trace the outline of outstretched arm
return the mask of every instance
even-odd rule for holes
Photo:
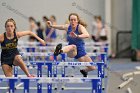
[[[35,37],[38,41],[39,39],[39,41],[42,45],[46,45],[45,41],[39,37],[34,33],[31,31],[20,31],[22,32],[18,32],[16,33],[18,38],[22,37],[23,36],[29,35]]]
[[[52,21],[47,21],[49,27],[56,29],[63,30],[67,31],[68,27],[68,24],[62,25],[54,25],[50,22]]]

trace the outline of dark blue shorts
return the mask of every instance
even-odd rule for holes
[[[83,46],[77,46],[77,55],[73,58],[77,59],[86,55],[85,47]]]
[[[11,52],[6,53],[8,52],[3,51],[1,54],[1,65],[6,64],[12,67],[12,65],[15,65],[13,63],[16,55],[19,55],[19,51],[17,49],[8,50]]]

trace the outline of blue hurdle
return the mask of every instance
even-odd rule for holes
[[[36,60],[36,62],[34,61],[29,62],[34,65],[37,65],[37,75],[38,77],[42,77],[42,67],[43,65],[47,65],[48,67],[48,77],[52,77],[53,74],[55,78],[56,76],[57,78],[57,66],[62,66],[63,67],[62,70],[62,77],[65,77],[65,67],[67,66],[71,66],[69,65],[74,66],[79,66],[77,65],[72,65],[73,62],[65,62],[65,56],[67,55],[63,54],[61,55],[63,62],[59,62],[58,63],[57,58],[54,57],[55,61],[54,62],[40,61],[37,62]],[[96,64],[92,62],[88,66],[97,65],[98,67],[98,77],[104,78],[104,66],[105,58],[105,54],[104,53],[102,54],[101,55],[102,62],[97,62]],[[42,91],[42,84],[37,83],[39,84],[37,84],[38,92],[39,93],[43,92]],[[60,64],[63,63],[67,64],[67,63],[69,64],[64,66]],[[76,62],[73,64],[80,64],[78,63],[82,64],[80,62]],[[52,87],[52,85],[50,84],[48,84],[48,87]],[[52,72],[52,65],[54,68]],[[87,65],[89,62],[86,62]],[[86,66],[85,64],[82,66]],[[19,70],[15,70],[15,72],[17,71]]]
[[[48,67],[48,71],[47,69],[48,73],[48,77],[52,77],[52,61],[51,63],[45,62],[47,63],[43,62],[31,62],[31,64],[37,65],[37,75],[38,77],[42,77],[42,67],[43,65],[47,65]],[[38,93],[42,93],[42,84],[38,83],[37,85],[37,89]],[[48,88],[52,87],[52,84],[48,84],[48,86],[47,84]]]
[[[97,65],[98,67],[98,76],[99,78],[103,78],[104,76],[103,67],[104,69],[104,62],[96,62],[98,63],[90,62],[91,63],[87,62],[57,62],[59,61],[52,63],[51,61],[50,63],[48,62],[43,63],[45,62],[32,62],[30,63],[35,65],[35,63],[38,67],[39,76],[42,76],[41,72],[42,74],[42,65],[45,65],[43,64],[48,65],[48,67],[51,67],[49,68],[48,68],[49,74],[48,72],[48,77],[52,77],[52,67],[53,65],[58,66],[64,66],[62,67],[69,66],[93,66]],[[43,92],[42,91],[42,84],[39,83],[37,84],[38,92],[39,93]],[[52,84],[47,84],[48,88],[52,87]],[[102,82],[101,84],[102,87]],[[102,79],[100,80],[102,81]]]
[[[54,68],[53,69],[53,73],[54,77],[57,77],[57,65],[53,66]],[[65,77],[65,67],[62,67],[61,71],[62,73],[62,77]],[[62,60],[60,61],[65,62],[66,54],[61,54]],[[57,56],[54,56],[54,62],[57,62]]]
[[[90,45],[92,45],[103,46],[101,45],[105,46],[104,49],[105,52],[108,53],[108,46],[107,48],[108,44],[106,43],[101,43],[99,42],[94,44],[90,43]],[[104,66],[106,69],[107,65],[107,61],[108,57],[107,59],[107,53],[106,55],[102,54],[101,55],[101,61],[102,59],[104,63],[105,62]],[[33,46],[29,48],[26,46],[25,45],[25,49],[26,49],[28,53],[30,49],[31,50],[33,51],[31,52],[35,52],[35,50],[36,46]],[[55,73],[53,73],[54,77],[57,77],[57,67],[54,66],[53,72]],[[62,77],[65,77],[65,66],[62,70]],[[62,58],[63,63],[65,60],[65,56],[67,56],[63,54],[62,55],[61,54]],[[43,47],[42,45],[39,49],[43,49],[47,47],[48,46]],[[54,56],[54,61],[57,61],[57,57]],[[15,76],[17,76],[16,73]],[[17,71],[16,68],[15,70]]]
[[[48,67],[47,72],[48,70],[48,77],[52,77],[52,63],[49,63],[45,62],[47,63],[41,62],[31,62],[31,64],[36,65],[37,65],[37,77],[42,77],[42,67],[43,65],[47,65]],[[37,85],[37,89],[38,93],[42,93],[42,84],[38,83]],[[14,70],[14,74],[17,78],[18,74],[17,76],[18,72],[18,69],[15,65]],[[48,83],[48,87],[51,87],[53,85],[49,84]],[[25,93],[26,93],[26,92],[25,91]]]
[[[43,83],[47,83],[48,85],[52,85],[52,83],[56,84],[57,83],[78,83],[91,82],[92,84],[92,88],[91,93],[102,93],[101,84],[101,78],[98,77],[94,78],[68,78],[64,77],[58,78],[59,77],[48,78],[44,77],[43,79],[43,77],[29,78],[19,78],[16,77],[12,78],[0,78],[0,82],[1,82],[5,81],[9,83],[9,91],[10,93],[14,93],[15,91],[14,92],[15,88],[15,83],[19,81],[22,82],[23,82],[24,86],[24,90],[23,93],[30,93],[29,88],[30,81],[32,81],[37,82],[41,84]],[[52,86],[47,86],[48,93],[52,93]],[[36,93],[42,93],[42,91],[38,92]]]
[[[101,53],[101,60],[102,62],[101,63],[99,62],[100,63],[96,62],[98,67],[98,77],[104,78],[104,72],[105,74],[104,70],[106,59],[106,53]],[[54,71],[54,77],[57,77],[57,66],[55,66],[53,73]],[[62,62],[65,62],[65,59],[66,55],[65,54],[61,54],[62,60]],[[65,77],[65,67],[63,67],[62,70],[62,77]],[[54,56],[54,59],[57,63],[57,58],[58,57]],[[101,74],[100,75],[100,73],[101,73]]]
[[[51,61],[49,65],[49,62],[45,61],[31,61],[29,62],[33,65],[37,65],[37,69],[38,67],[37,71],[37,75],[38,77],[42,77],[42,65],[47,65],[48,67],[48,71],[51,71],[49,70],[50,68],[49,69],[51,63],[54,63],[53,64],[57,62],[57,58],[58,57],[54,56],[54,61],[52,62]],[[102,66],[98,66],[98,75],[100,75],[100,73],[103,73],[101,75],[102,76],[98,76],[104,78],[104,70],[106,59],[106,55],[107,54],[103,53],[101,55],[101,61],[105,64],[98,64],[96,65],[100,65]],[[55,65],[53,65],[53,73],[54,77],[57,77],[57,66]],[[14,76],[17,77],[18,73],[18,69],[15,65],[14,70]],[[62,77],[65,77],[65,67],[62,67]],[[62,62],[65,62],[65,59],[66,55],[65,54],[61,54],[62,60]],[[35,53],[35,55],[40,55],[40,53],[38,54],[39,53]],[[49,55],[46,54],[42,54],[47,56]],[[30,54],[29,52],[28,56]],[[49,77],[49,74],[48,75]]]

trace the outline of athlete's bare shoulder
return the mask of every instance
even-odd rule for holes
[[[0,34],[0,43],[2,43],[4,39],[4,34]]]

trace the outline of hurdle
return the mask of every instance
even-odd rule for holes
[[[127,88],[127,92],[129,93],[133,93],[132,92],[131,88]]]
[[[108,47],[109,43],[107,42],[98,42],[94,43],[90,42],[92,43],[86,43],[84,44],[89,46],[86,47],[86,49],[91,48],[93,48],[93,45],[96,46],[94,48],[98,49],[99,51],[102,47],[104,51],[105,52],[107,57],[106,58],[108,61]],[[19,46],[19,48],[25,48],[28,53],[31,48],[32,52],[36,52],[35,51],[36,48],[40,50],[44,49],[42,50],[47,49],[53,49],[53,47],[51,46],[38,46],[40,47],[36,46],[29,46],[25,45],[23,46]],[[55,45],[58,43],[50,43],[50,45],[53,44],[51,45]],[[107,68],[107,66],[108,62],[106,61],[105,67]],[[34,44],[38,44],[38,42],[33,42]],[[64,45],[67,45],[65,42]],[[28,43],[29,43],[29,42],[28,41]]]
[[[31,64],[37,65],[38,69],[37,68],[38,72],[38,77],[42,77],[42,73],[41,75],[42,71],[42,65],[47,65],[48,67],[48,72],[49,70],[48,77],[52,77],[52,66],[55,66],[53,65],[58,66],[97,66],[98,68],[98,77],[104,78],[104,70],[103,72],[104,66],[104,62],[95,62],[97,63],[93,62],[64,62],[58,61],[53,63],[51,62],[45,61],[47,62],[41,61],[35,61],[37,62],[31,61]],[[56,73],[57,76],[57,72],[53,72]],[[55,75],[54,77],[56,77]]]
[[[53,70],[54,74],[53,72],[55,78],[56,76],[57,78],[57,66],[55,65],[53,66]],[[61,72],[63,78],[64,76],[65,78],[65,67],[61,67],[61,70],[62,74]],[[62,60],[60,61],[65,62],[66,54],[62,53],[64,54],[61,54]],[[57,56],[54,56],[54,62],[57,62]]]
[[[105,53],[105,60],[104,58],[105,62],[105,68],[108,68],[108,59],[109,61],[108,52],[108,44],[107,44],[103,46],[98,45],[100,46],[93,46],[95,47],[91,46],[87,46],[86,48],[88,49],[89,48],[93,49],[93,48],[97,50],[101,50],[101,47],[103,49],[102,53],[101,51],[97,52],[94,53],[100,54]],[[91,52],[90,54],[92,54]]]
[[[101,65],[99,62],[99,65],[97,61],[98,68],[98,74],[101,73],[102,73],[101,76],[98,76],[104,78],[104,72],[105,74],[104,69],[106,58],[106,54],[105,53],[101,53],[101,62],[103,62]],[[30,53],[22,52],[22,54],[26,54],[26,56],[50,56],[46,53],[34,52]],[[36,65],[36,62],[37,62],[38,65],[40,63],[42,65],[46,65],[43,63],[49,63],[49,61],[47,62],[48,61],[30,61],[31,64]],[[53,73],[54,77],[57,77],[57,69],[56,65],[53,65],[54,69],[53,67]],[[63,64],[65,61],[66,54],[65,56],[65,54],[61,54]],[[65,77],[65,67],[63,67],[62,70],[62,77]],[[54,56],[54,61],[50,62],[51,63],[55,64],[57,62],[57,58],[58,57]],[[94,56],[98,55],[96,54],[92,53],[94,54],[90,54],[91,57],[93,55]],[[88,63],[87,61],[86,63]]]
[[[105,45],[109,45],[109,42],[85,42],[85,45],[91,46],[96,45],[100,46]],[[42,44],[39,42],[25,42],[21,40],[22,41],[18,41],[19,45],[34,45],[34,46]],[[47,45],[57,45],[59,43],[57,42],[48,42]],[[68,42],[60,42],[64,45],[68,45]]]
[[[42,67],[43,65],[47,65],[47,66],[52,68],[48,68],[48,77],[52,77],[53,74],[55,78],[56,76],[57,78],[57,66],[61,66],[62,67],[61,71],[62,75],[62,77],[65,77],[65,68],[66,66],[70,66],[70,64],[72,63],[74,62],[72,62],[67,65],[64,66],[60,63],[65,63],[65,59],[66,55],[65,54],[61,54],[63,62],[62,60],[62,62],[58,62],[56,57],[54,57],[54,61],[51,62],[47,61],[31,61],[29,62],[33,65],[37,65],[37,75],[38,77],[42,77]],[[101,61],[103,62],[97,62],[96,66],[97,64],[98,68],[98,77],[101,77],[103,80],[104,76],[104,70],[105,58],[106,56],[105,55],[107,54],[103,53],[101,55]],[[27,52],[22,52],[22,54],[26,54],[26,56],[50,56],[46,53],[34,52],[28,53],[30,52],[25,53]],[[38,91],[40,92],[42,88],[42,85],[40,84],[38,84]],[[97,56],[97,52],[96,54],[94,53],[91,55]],[[93,63],[92,63],[89,65],[87,66],[91,66],[91,64],[92,64],[96,65]],[[18,71],[19,70],[15,70],[14,72]],[[86,64],[82,65],[85,66],[86,66]],[[75,65],[71,65],[72,66],[77,66]],[[53,67],[53,71],[51,70]],[[76,64],[77,62],[73,63]],[[80,63],[79,61],[78,65]],[[14,75],[17,76],[17,75],[18,74]],[[87,63],[89,62],[84,62]],[[58,64],[59,63],[61,64]]]
[[[37,65],[37,77],[42,77],[42,67],[43,65],[47,65],[48,69],[47,70],[48,71],[48,77],[52,77],[52,75],[54,75],[54,77],[57,77],[57,73],[52,73],[52,68],[55,67],[57,68],[56,66],[52,66],[52,63],[54,63],[53,61],[52,62],[48,62],[48,61],[46,62],[46,61],[30,61],[30,64],[32,64],[32,65]],[[48,53],[32,52],[32,53],[27,52],[27,53],[23,52],[21,54],[26,54],[26,56],[49,56],[49,54]],[[16,77],[18,76],[18,68],[16,66],[14,67],[14,75]],[[42,84],[39,84],[38,82],[37,87],[38,88],[38,93],[40,93],[42,91]],[[65,54],[61,54],[62,55],[62,59],[65,60]],[[66,71],[64,70],[63,72],[64,72],[62,75],[62,77],[64,77],[65,73],[64,71]],[[58,71],[56,69],[53,69],[53,70],[56,70],[56,72]],[[51,85],[47,85],[51,87]],[[55,72],[55,71],[53,71],[53,72]],[[57,59],[57,58],[56,59]],[[62,69],[63,70],[63,69]]]
[[[48,77],[52,77],[52,61],[51,63],[45,62],[47,63],[41,62],[31,62],[31,64],[37,65],[37,77],[42,77],[42,67],[43,65],[47,65],[48,69],[47,70],[48,74],[47,72],[48,76],[47,74]],[[42,84],[38,83],[37,85],[37,89],[38,93],[41,93],[42,91]],[[18,68],[16,67],[13,68],[17,70],[14,70],[14,76],[16,76],[17,78],[18,74],[17,76],[18,72]],[[50,86],[52,86],[48,84],[48,88]]]
[[[89,53],[87,54],[91,57],[100,56],[100,58],[102,59],[98,60],[104,63],[104,68],[102,68],[103,75],[102,78],[104,78],[106,73],[104,72],[106,71],[104,71],[107,65],[107,56],[106,52],[100,52],[98,53]],[[94,60],[94,59],[93,58],[93,60]],[[97,61],[97,63],[98,63],[98,62]]]
[[[46,93],[52,93],[52,84],[55,83],[53,84],[60,83],[78,83],[91,82],[92,84],[92,86],[91,93],[102,93],[101,84],[101,78],[97,77],[93,78],[74,78],[60,77],[62,78],[54,77],[48,77],[50,78],[42,77],[29,78],[29,77],[24,78],[10,77],[11,78],[6,77],[7,78],[0,78],[0,83],[5,81],[9,83],[9,92],[11,93],[15,93],[15,88],[14,90],[15,84],[15,83],[19,81],[22,82],[23,82],[24,86],[24,90],[23,93],[30,93],[29,85],[31,81],[33,82],[37,82],[41,84],[44,83],[46,84],[46,82],[48,86],[49,85],[48,87],[47,85],[47,90],[48,92]],[[38,92],[36,93],[42,93],[42,91]]]
[[[38,76],[38,77],[42,77],[42,65],[48,65],[48,69],[49,73],[48,71],[48,77],[52,77],[52,67],[53,65],[58,66],[64,66],[62,67],[67,66],[96,66],[97,64],[98,68],[98,75],[97,76],[101,78],[101,82],[103,77],[104,79],[104,74],[103,70],[104,66],[104,62],[96,62],[98,63],[90,62],[91,63],[87,62],[58,62],[58,61],[53,63],[51,62],[44,62],[38,61],[40,62],[32,62],[30,63],[38,66],[38,70],[37,68],[38,72],[37,70],[38,74],[37,72]],[[42,85],[40,84],[39,83],[37,87],[38,89],[38,93],[40,93],[42,89]],[[53,85],[49,84],[51,85],[47,85],[51,87]]]
[[[37,65],[38,70],[37,75],[39,77],[43,76],[42,75],[42,69],[39,68],[42,68],[42,65],[47,65],[48,67],[48,71],[50,71],[50,67],[52,67],[50,63],[45,63],[45,61],[41,61],[41,64],[37,64],[33,61],[28,61],[31,63],[33,64],[31,65]],[[31,53],[27,52],[20,52],[21,55],[26,54],[26,56],[48,56],[50,55],[46,53],[34,52]],[[18,70],[17,66],[14,66],[14,76],[17,77],[18,75]],[[39,61],[36,62],[39,63]],[[49,76],[49,75],[48,74],[48,76]]]
[[[42,77],[42,66],[45,65],[49,68],[45,71],[48,71],[47,75],[48,73],[48,77],[52,77],[52,62],[48,63],[49,62],[40,61],[42,62],[37,61],[39,62],[33,62],[35,61],[29,63],[33,64],[31,65],[36,65],[37,67],[37,77]],[[27,57],[28,56],[30,55],[31,57],[33,53],[34,55],[35,56],[48,56],[48,54],[44,53],[38,53],[34,52],[32,53],[26,53]],[[37,89],[38,93],[41,93],[42,91],[42,84],[38,83],[37,85]],[[15,65],[14,67],[14,76],[17,77],[18,75],[18,69]],[[48,87],[50,87],[52,86],[48,84]]]
[[[23,49],[21,50],[25,49],[28,53],[30,49],[33,53],[34,52],[38,50],[46,50],[44,51],[50,50],[54,50],[56,44],[48,45],[49,46],[45,45],[47,46],[41,46],[31,45],[33,46],[27,45],[25,44],[24,46],[20,46],[19,44],[18,49]],[[108,53],[108,44],[97,43],[96,45],[96,43],[94,44],[90,43],[92,44],[85,44],[86,48],[86,50],[89,49],[94,49],[99,50],[103,49],[104,51],[104,52]],[[66,45],[68,44],[64,44],[62,45]]]
[[[18,48],[21,49],[25,49],[27,51],[31,50],[30,49],[34,51],[37,49],[42,50],[46,50],[47,52],[47,48],[49,50],[51,50],[53,49],[54,51],[54,47],[58,44],[57,42],[49,43],[45,46],[37,46],[41,44],[38,42],[24,42],[26,43],[21,42],[21,44],[20,42]],[[91,48],[93,49],[94,48],[98,50],[101,50],[99,49],[104,48],[104,51],[106,51],[105,48],[108,49],[108,47],[109,43],[107,42],[98,42],[92,43],[94,42],[87,42],[89,43],[85,43],[86,49]],[[69,44],[66,43],[68,42],[62,42],[62,43],[64,46]]]
[[[53,54],[48,53],[50,54],[47,53],[35,52],[28,53],[30,52],[21,52],[21,55],[32,56],[45,56],[46,57],[51,55]],[[43,62],[46,63],[48,62],[44,60],[45,61],[37,61],[33,60],[35,61],[30,61],[29,59],[29,61],[32,65],[36,65],[36,63],[34,62],[37,62],[39,65],[39,62],[41,62],[41,63],[43,66]],[[57,77],[57,69],[56,71],[57,67],[55,66],[53,66],[53,73],[54,77]],[[59,55],[62,57],[62,60],[60,61],[65,62],[66,54],[62,53],[62,54]],[[52,61],[47,61],[50,62],[55,63],[57,61],[57,57],[56,56],[52,56],[54,57],[54,60]],[[62,76],[63,77],[65,77],[65,68],[62,68],[62,73],[63,71]],[[15,76],[18,76],[16,74],[15,72]],[[15,71],[16,72],[17,72],[16,68]],[[46,64],[44,64],[44,65],[45,65]],[[40,68],[40,67],[39,66],[39,68]]]
[[[106,57],[107,57],[105,52],[99,53],[98,54],[97,53],[90,53],[90,56],[98,56],[98,55],[101,55],[101,60],[103,63],[97,62],[97,67],[98,67],[98,77],[101,77],[102,78],[101,80],[102,80],[102,82],[103,84],[102,84],[102,88],[104,90],[105,88],[103,79],[105,75],[105,71],[104,71],[105,69],[104,68],[105,68],[105,63],[107,62],[105,60],[106,60]],[[62,77],[65,77],[65,67],[70,66],[70,64],[74,64],[72,62],[71,63],[70,62],[67,65],[61,67],[62,69],[61,69]],[[53,71],[54,72],[54,77],[57,77],[57,66],[53,66],[54,67],[54,71]],[[65,63],[65,57],[67,56],[65,54],[61,54],[62,57],[62,62]],[[57,57],[56,56],[54,56],[54,59],[56,61],[56,64],[58,65],[57,63]],[[73,67],[73,66],[76,66],[76,63],[74,63],[75,65],[73,65],[73,66],[71,65]],[[63,87],[62,89],[64,89]],[[80,62],[78,64],[80,63]],[[83,66],[85,66],[83,65]],[[68,65],[69,64],[69,65]],[[57,89],[57,88],[56,88]]]
[[[27,52],[36,52],[44,50],[48,52],[50,51],[54,51],[54,47],[56,46],[18,46],[18,49],[23,51],[23,50]]]
[[[3,82],[9,82],[9,93],[14,93],[15,89],[15,84],[18,80],[18,77],[13,77],[15,78],[9,77],[5,77],[7,78],[0,78],[0,83]]]
[[[18,41],[19,45],[27,45],[36,46],[40,46],[43,45],[39,42],[29,42],[19,41],[19,43]],[[55,46],[59,43],[57,42],[49,42],[45,45],[48,46]],[[68,43],[66,42],[61,43],[64,45],[68,45]]]
[[[94,56],[101,55],[101,62],[97,62],[97,64],[96,64],[98,68],[98,77],[101,77],[103,79],[105,74],[103,73],[105,73],[104,69],[106,57],[106,53],[103,52],[103,53],[100,54],[99,52],[99,54],[95,53],[90,54],[90,56]],[[38,66],[41,65],[45,65],[45,63],[49,63],[49,60],[48,62],[46,61],[30,61],[31,64],[36,65],[37,63],[38,67],[37,66],[38,70],[37,72],[39,72],[41,74],[42,72],[42,66]],[[53,63],[52,67],[53,65],[52,69],[53,67],[53,76],[56,77],[57,77],[57,67],[58,63],[61,63],[61,62],[57,62],[57,58],[58,57],[54,56],[54,61],[50,62]],[[48,54],[46,53],[35,52],[31,53],[22,53],[27,55],[25,56],[48,56]],[[62,77],[65,77],[65,67],[66,67],[71,65],[62,66],[61,64],[61,73]],[[62,63],[64,63],[65,61],[66,54],[65,56],[65,54],[61,54],[62,59]],[[74,64],[72,67],[75,66]],[[43,77],[41,76],[43,75],[38,75],[40,76]],[[85,66],[87,65],[82,65]],[[88,63],[87,61],[86,63]],[[91,66],[90,64],[89,66]],[[52,76],[52,73],[51,74]]]
[[[29,52],[21,52],[21,55],[25,55],[25,56],[50,56],[50,53],[49,54],[45,52],[44,53],[41,53],[41,52],[31,52],[29,53]],[[90,56],[98,56],[98,55],[101,55],[101,61],[104,62],[104,65],[106,65],[107,63],[106,62],[107,61],[107,56],[105,52],[101,52],[101,53],[88,53]],[[61,54],[62,60],[63,62],[65,62],[66,55],[65,54]],[[56,56],[54,56],[54,61],[51,62],[56,62],[57,61],[57,57]],[[63,73],[63,76],[62,77],[64,77],[64,73]],[[56,74],[55,74],[55,77],[56,77]],[[34,61],[36,61],[34,60]],[[30,61],[30,60],[29,60]],[[44,61],[45,62],[45,61]],[[64,72],[64,71],[63,71]]]
[[[105,52],[100,52],[96,53],[88,53],[88,54],[91,58],[96,56],[100,56],[100,59],[98,59],[102,62],[104,62],[104,66],[101,71],[103,72],[102,77],[101,75],[102,79],[102,88],[104,91],[105,87],[105,79],[107,76],[107,70],[106,70],[108,62],[107,53]],[[94,60],[94,59],[93,58],[93,60]]]
[[[118,86],[118,89],[120,89],[127,85],[128,84],[133,81],[133,77],[131,77],[126,81],[125,81]]]

